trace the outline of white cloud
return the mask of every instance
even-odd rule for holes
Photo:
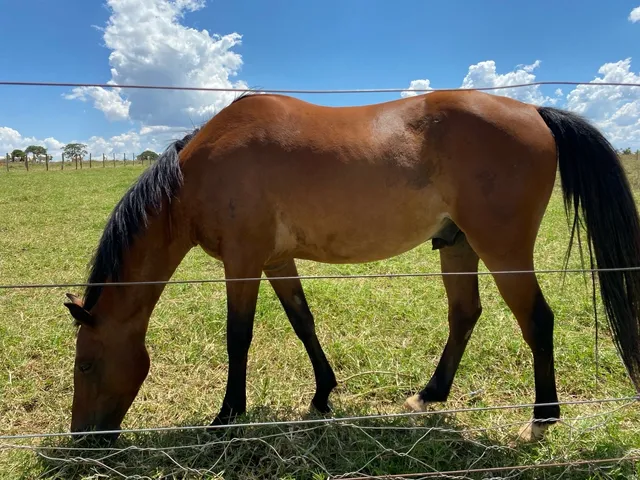
[[[640,75],[631,71],[631,58],[602,65],[598,71],[599,75],[591,81],[591,85],[579,86],[568,93],[564,105],[560,105],[563,100],[563,89],[557,88],[552,96],[545,96],[540,90],[538,86],[491,90],[486,92],[493,94],[506,96],[537,105],[556,105],[581,114],[596,124],[616,147],[625,148],[640,149],[640,89],[630,87],[597,85],[601,83],[640,83]],[[515,70],[502,74],[497,72],[495,61],[487,60],[470,66],[462,84],[462,88],[501,87],[535,82],[536,78],[534,72],[542,63],[538,60],[529,65],[518,65]],[[412,81],[410,85],[411,89],[431,88],[430,81],[426,79]],[[403,92],[402,97],[417,95],[415,92]]]
[[[82,143],[87,145],[87,151],[92,154],[93,158],[100,159],[104,153],[111,159],[114,152],[119,159],[125,153],[129,159],[134,154],[138,154],[147,149],[153,150],[159,153],[165,149],[170,142],[182,137],[188,133],[188,129],[180,127],[160,126],[143,127],[138,131],[132,130],[108,138],[93,136],[85,140],[71,139],[67,142],[63,142],[51,137],[40,139],[32,137],[23,137],[17,130],[7,127],[0,127],[0,156],[4,157],[6,153],[10,153],[15,149],[23,150],[30,145],[40,145],[45,147],[50,155],[54,156],[54,160],[59,160],[64,147],[68,143]]]
[[[529,65],[518,65],[515,70],[502,74],[497,72],[495,61],[487,60],[470,66],[467,73],[462,82],[462,88],[503,87],[513,85],[530,83],[534,82],[536,77],[533,71],[541,65],[540,59]],[[556,98],[543,95],[538,86],[490,90],[487,93],[505,96],[540,105],[547,103],[556,104],[559,94],[556,90]],[[408,89],[413,90],[431,88],[429,79],[412,80]],[[402,97],[414,96],[418,93],[411,91],[401,93]]]
[[[410,82],[409,91],[405,91],[401,92],[401,96],[406,98],[407,97],[415,96],[419,93],[428,93],[426,92],[415,92],[415,90],[427,90],[431,89],[430,84],[430,80],[426,79],[417,79],[419,80],[414,80]]]
[[[0,127],[0,154],[4,157],[6,153],[10,153],[15,149],[25,150],[30,145],[37,145],[44,146],[47,150],[49,154],[55,155],[59,154],[64,146],[65,145],[54,138],[50,137],[43,139],[38,139],[34,137],[24,137],[15,129],[8,127]]]
[[[120,93],[122,89],[116,89],[108,90],[103,88],[93,87],[83,87],[79,88],[74,88],[71,94],[65,94],[64,97],[69,100],[78,99],[85,102],[89,96],[94,99],[94,107],[99,110],[103,111],[107,119],[114,121],[128,119],[131,102],[122,98]]]
[[[598,71],[600,75],[591,81],[591,85],[579,85],[567,95],[566,108],[583,115],[596,123],[598,127],[602,129],[612,143],[621,148],[630,147],[634,149],[640,148],[640,89],[634,87],[597,85],[604,82],[627,83],[640,83],[640,75],[631,71],[631,58],[602,65]]]
[[[227,88],[248,88],[243,81],[232,81],[242,65],[241,56],[232,50],[241,43],[241,35],[233,33],[222,36],[184,26],[180,23],[185,13],[199,10],[205,7],[205,0],[108,0],[107,4],[111,11],[103,36],[106,47],[110,50],[111,84],[160,84],[164,85]],[[104,112],[106,117],[112,120],[130,119],[149,125],[190,125],[203,122],[230,102],[238,95],[234,92],[206,92],[128,89],[80,88],[65,96],[69,99],[85,100],[92,98],[96,108]]]
[[[497,72],[495,61],[487,60],[470,66],[467,74],[463,80],[461,88],[502,87],[535,82],[536,77],[533,71],[538,68],[541,64],[540,60],[536,60],[533,64],[517,66],[515,70],[502,74]],[[540,105],[548,103],[554,104],[556,100],[541,93],[539,86],[532,86],[528,87],[523,87],[507,89],[499,89],[487,91],[490,93],[517,99],[529,103]]]
[[[540,60],[536,60],[533,64],[529,65],[518,65],[518,67],[522,67],[522,71],[523,70],[528,73],[530,73],[534,70],[540,66],[541,62]]]
[[[628,19],[630,21],[633,23],[640,22],[640,6],[635,8],[630,12]]]

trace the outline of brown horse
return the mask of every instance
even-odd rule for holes
[[[333,263],[371,262],[401,254],[431,239],[440,252],[442,272],[476,272],[480,258],[492,273],[500,292],[512,311],[533,354],[536,404],[532,421],[523,433],[535,439],[561,414],[557,401],[553,346],[554,315],[545,300],[534,273],[500,274],[504,270],[533,271],[534,243],[553,188],[559,165],[567,216],[574,215],[571,239],[584,221],[592,263],[601,268],[640,267],[640,222],[629,186],[614,149],[596,129],[579,116],[553,108],[532,106],[512,99],[471,91],[433,93],[374,105],[336,108],[318,106],[293,98],[276,95],[243,95],[211,119],[205,126],[170,146],[118,203],[108,221],[91,265],[88,282],[107,284],[87,287],[83,300],[70,294],[67,306],[78,325],[71,430],[118,430],[151,365],[145,344],[148,321],[165,285],[189,250],[197,245],[224,264],[227,281],[227,346],[229,366],[225,397],[214,423],[227,423],[246,410],[246,370],[261,273],[266,274],[313,365],[317,389],[311,405],[321,412],[329,412],[328,398],[337,381],[316,335],[313,320],[299,279],[277,278],[297,276],[294,258]],[[449,306],[449,337],[437,367],[426,387],[406,401],[411,410],[424,410],[426,403],[446,401],[466,345],[481,313],[477,275],[444,276]],[[601,293],[616,344],[635,387],[640,391],[640,271],[599,272]],[[110,283],[160,281],[156,284],[117,286]]]

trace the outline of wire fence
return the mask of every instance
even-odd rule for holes
[[[123,431],[129,437],[116,446],[85,446],[70,442],[59,444],[18,443],[26,437],[0,436],[0,452],[28,452],[37,456],[52,477],[83,476],[83,478],[100,478],[105,475],[121,478],[171,478],[181,477],[225,478],[226,473],[235,478],[331,478],[335,479],[432,478],[476,478],[480,474],[492,473],[492,478],[520,478],[530,471],[538,479],[549,471],[561,476],[569,474],[571,479],[584,468],[589,475],[597,473],[602,478],[631,478],[640,459],[640,449],[615,448],[615,436],[599,440],[611,453],[603,459],[591,445],[594,433],[607,428],[634,405],[633,398],[595,400],[589,403],[621,402],[619,406],[592,414],[560,419],[553,433],[582,452],[581,458],[569,458],[561,452],[543,451],[514,442],[505,441],[522,422],[497,421],[484,428],[475,428],[456,418],[446,416],[528,407],[528,405],[439,411],[408,418],[377,416],[343,418],[338,421],[259,422],[202,429],[198,432],[190,427],[159,429],[143,429]],[[141,474],[155,470],[156,476]],[[394,465],[391,472],[384,465]]]
[[[619,405],[613,409],[559,419],[553,434],[565,440],[564,445],[576,444],[575,452],[581,452],[581,458],[569,458],[551,449],[524,446],[509,441],[514,427],[522,426],[522,422],[501,420],[510,411],[532,408],[534,404],[522,404],[434,410],[423,412],[358,415],[284,421],[255,421],[212,427],[208,425],[155,427],[118,430],[121,438],[119,446],[83,447],[73,443],[73,437],[115,432],[47,432],[0,434],[0,453],[27,451],[37,456],[47,476],[69,476],[133,478],[170,478],[186,476],[224,477],[228,471],[239,478],[294,477],[334,478],[344,480],[390,478],[478,478],[487,474],[494,478],[520,478],[532,473],[535,478],[548,475],[542,471],[553,471],[558,477],[597,473],[604,478],[639,476],[640,449],[620,446],[615,435],[606,433],[612,422],[620,422],[630,410],[638,408],[638,396],[556,402],[567,407]],[[494,275],[613,272],[640,270],[640,266],[608,269],[561,269],[508,271],[387,273],[352,275],[303,275],[270,279],[330,280],[381,278],[429,277],[449,275]],[[0,81],[0,85],[11,86],[90,87],[143,89],[254,92],[250,89],[162,86]],[[392,89],[331,90],[269,89],[260,92],[297,94],[413,92],[420,93],[466,89]],[[264,277],[252,278],[217,278],[92,284],[104,286],[213,283],[268,280]],[[634,83],[558,82],[554,81],[468,89],[490,91],[548,85],[624,86],[640,87]],[[3,284],[0,290],[85,287],[90,283]],[[126,156],[119,162],[103,155],[97,159],[90,157],[88,168],[128,165]],[[495,418],[485,427],[475,427],[460,417],[494,414]],[[87,168],[87,163],[59,163],[59,168]],[[590,444],[596,431],[600,432],[595,444]],[[34,168],[27,160],[24,169]],[[156,471],[151,476],[141,472]],[[12,167],[7,160],[5,169]]]

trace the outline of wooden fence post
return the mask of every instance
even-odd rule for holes
[[[92,155],[93,154],[89,153],[89,167],[92,168]]]
[[[105,168],[105,155],[103,152],[102,164],[103,162],[103,168]]]
[[[8,173],[9,171],[9,153],[7,153],[5,159],[6,169]]]
[[[49,155],[47,154],[45,154],[45,161],[46,167],[46,171],[48,171]]]
[[[61,158],[62,158],[61,165],[61,170],[64,170],[64,153],[62,153]]]
[[[115,169],[116,166],[116,155],[117,154],[113,153],[113,165]]]
[[[25,163],[26,171],[30,170],[29,169],[28,161],[28,157],[25,153],[25,161],[24,159]]]
[[[78,168],[78,157],[79,156],[75,155],[75,165],[77,171]]]

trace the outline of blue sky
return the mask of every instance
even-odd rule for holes
[[[397,87],[429,85],[434,88],[501,85],[527,80],[572,80],[591,81],[597,77],[615,81],[640,81],[640,9],[640,0],[567,2],[545,1],[526,2],[462,1],[408,3],[358,0],[243,2],[208,0],[124,0],[90,1],[0,0],[3,21],[3,40],[0,44],[0,57],[4,66],[0,78],[7,80],[102,82],[106,81],[193,85],[315,89]],[[233,94],[185,94],[177,93],[29,87],[0,87],[0,156],[9,148],[24,148],[29,143],[45,143],[53,154],[65,143],[78,140],[87,143],[94,154],[163,148],[168,140],[202,122],[233,98]],[[547,87],[539,89],[499,91],[522,100],[555,105],[579,111],[600,125],[618,147],[640,148],[640,88],[619,89],[602,87],[568,88]],[[305,95],[300,98],[328,105],[364,104],[399,98],[399,93],[338,95]]]

